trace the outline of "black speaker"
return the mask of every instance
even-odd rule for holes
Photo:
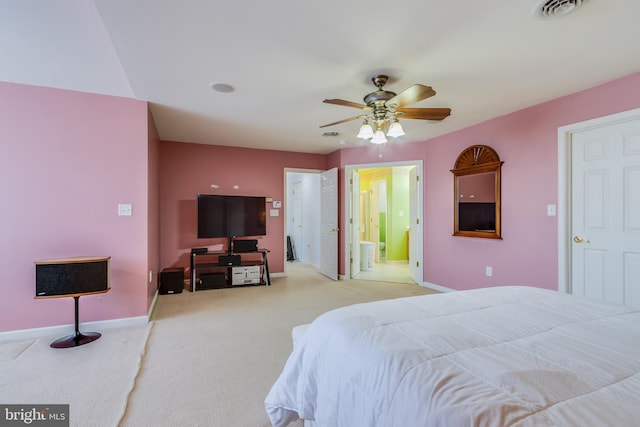
[[[110,257],[75,257],[71,258],[62,258],[36,261],[36,298],[46,298],[66,296],[74,298],[75,326],[75,331],[72,335],[55,340],[49,345],[53,348],[68,348],[87,344],[96,340],[102,335],[98,332],[89,332],[81,333],[79,329],[79,300],[80,296],[107,292],[110,288],[109,273],[109,263]]]
[[[44,297],[104,292],[109,289],[109,257],[79,257],[73,258],[45,260],[36,262],[36,297]]]
[[[246,240],[233,240],[233,252],[241,253],[248,252],[256,252],[258,249],[258,241],[254,239],[250,239]]]
[[[184,268],[165,268],[160,272],[159,283],[159,294],[170,294],[181,293],[184,288]]]

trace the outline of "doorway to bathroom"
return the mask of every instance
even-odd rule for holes
[[[419,188],[421,184],[419,180],[421,164],[416,162],[404,162],[370,165],[355,165],[346,167],[349,192],[346,202],[349,235],[347,252],[350,258],[344,262],[350,267],[346,277],[369,280],[410,283],[421,283],[422,271],[420,264],[422,256],[422,236],[419,230],[421,213],[420,194]]]

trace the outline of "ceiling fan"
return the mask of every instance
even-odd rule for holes
[[[420,84],[415,84],[398,94],[382,89],[389,79],[388,75],[376,75],[371,80],[378,89],[364,97],[365,105],[340,99],[324,99],[324,103],[351,107],[365,110],[367,113],[320,126],[321,128],[335,125],[358,119],[363,119],[363,124],[358,135],[359,138],[370,139],[372,143],[382,144],[387,142],[385,135],[393,137],[404,135],[404,132],[398,120],[400,118],[436,121],[441,121],[451,114],[451,108],[405,108],[406,105],[410,105],[435,95],[436,93],[431,87]]]

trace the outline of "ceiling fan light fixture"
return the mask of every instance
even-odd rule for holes
[[[397,137],[405,135],[405,133],[398,119],[394,119],[394,120],[391,124],[389,129],[387,133],[387,136],[396,138]]]
[[[374,133],[372,138],[370,142],[374,144],[384,144],[388,141],[385,137],[384,133],[381,129],[377,129]]]
[[[405,131],[399,121],[397,116],[408,119],[440,121],[449,116],[451,112],[451,108],[404,108],[407,106],[429,98],[436,94],[432,87],[416,83],[398,94],[382,89],[388,80],[387,75],[376,75],[371,80],[378,89],[364,97],[364,104],[338,99],[323,99],[324,103],[355,108],[365,111],[360,115],[320,126],[322,128],[356,120],[363,119],[357,137],[363,139],[369,139],[372,144],[385,144],[388,137],[396,138],[405,135]],[[587,0],[562,0],[566,1],[589,1]]]
[[[366,120],[362,125],[359,132],[357,136],[358,138],[367,139],[372,138],[374,135],[373,128],[372,130],[371,124],[370,126]]]

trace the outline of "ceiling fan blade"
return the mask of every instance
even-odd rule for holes
[[[386,101],[387,106],[395,105],[397,109],[405,105],[409,105],[420,101],[433,96],[437,93],[429,86],[425,86],[420,84],[415,84],[410,87],[397,95]]]
[[[359,116],[357,116],[345,119],[335,122],[327,124],[320,126],[320,128],[327,127],[343,123],[366,117],[367,116],[361,115]]]
[[[396,114],[398,118],[407,119],[432,120],[436,121],[443,120],[451,114],[451,108],[402,108],[396,110]]]
[[[369,109],[371,108],[366,105],[357,103],[349,101],[338,99],[326,99],[322,101],[325,103],[337,105],[346,106],[361,109]]]

